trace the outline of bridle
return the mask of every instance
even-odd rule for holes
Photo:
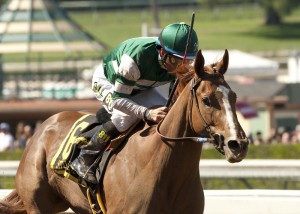
[[[212,74],[207,74],[204,76],[195,80],[195,78],[194,77],[191,81],[191,89],[190,87],[191,95],[191,103],[189,113],[189,120],[190,126],[194,133],[198,134],[194,129],[192,123],[192,111],[193,103],[195,103],[198,114],[204,126],[206,131],[210,137],[168,137],[162,134],[159,130],[162,123],[162,120],[157,126],[156,131],[160,136],[163,140],[179,142],[178,141],[184,142],[187,141],[191,141],[199,143],[213,142],[217,150],[223,154],[224,154],[224,151],[222,147],[223,143],[221,140],[221,136],[219,134],[215,133],[211,130],[210,126],[206,121],[203,116],[203,115],[200,110],[198,98],[196,94],[196,90],[200,85],[203,80],[214,78],[220,78],[224,79],[223,75],[219,73],[214,73]]]

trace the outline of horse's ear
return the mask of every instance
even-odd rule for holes
[[[229,54],[227,49],[225,49],[225,52],[222,59],[218,65],[218,66],[217,70],[222,74],[223,74],[227,71],[229,62]]]
[[[199,77],[203,76],[204,72],[204,67],[205,61],[203,56],[202,53],[201,49],[199,49],[197,53],[194,65],[195,72]]]

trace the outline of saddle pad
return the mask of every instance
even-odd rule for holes
[[[58,150],[52,159],[51,163],[50,164],[50,168],[52,169],[58,174],[63,176],[68,166],[72,153],[72,149],[75,144],[75,140],[83,131],[86,128],[91,124],[96,122],[97,120],[95,115],[93,115],[87,114],[78,119],[73,125],[69,132],[65,138],[62,142]]]
[[[87,187],[84,183],[79,183],[79,179],[77,173],[72,170],[69,166],[70,162],[71,162],[71,158],[74,159],[73,155],[74,147],[77,144],[81,142],[74,139],[78,138],[77,137],[81,136],[91,127],[93,127],[93,124],[98,124],[97,119],[95,115],[84,115],[75,122],[69,132],[65,138],[62,142],[58,150],[52,159],[50,164],[50,168],[55,171],[54,172],[63,177],[65,177],[77,183]],[[137,125],[141,121],[139,120],[134,124],[125,132],[120,134],[119,136],[112,140],[110,144],[106,147],[105,153],[109,151],[112,152],[118,148],[122,143],[125,139]],[[110,158],[105,158],[100,160],[100,165],[106,166]],[[100,179],[102,177],[106,167],[99,168],[98,175]],[[101,157],[102,159],[102,154]]]

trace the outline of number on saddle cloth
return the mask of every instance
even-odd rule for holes
[[[90,139],[97,130],[100,125],[110,120],[110,115],[104,108],[98,110],[97,115],[86,115],[77,120],[74,124],[72,128],[61,144],[60,148],[58,150],[54,156],[51,162],[50,167],[58,174],[63,175],[69,163],[73,161],[78,155],[80,151],[80,144],[83,145],[78,138],[82,137],[82,139],[86,137],[86,141],[90,140]],[[79,143],[79,145],[76,144]]]

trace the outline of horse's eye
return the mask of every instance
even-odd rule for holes
[[[211,105],[210,101],[208,97],[204,97],[202,100],[202,103],[207,106],[211,106]]]

